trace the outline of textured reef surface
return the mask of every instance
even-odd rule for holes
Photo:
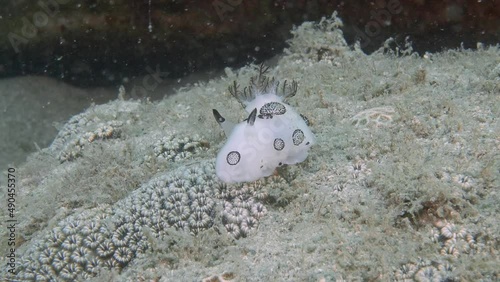
[[[305,163],[281,167],[271,176],[251,183],[225,184],[215,176],[215,156],[227,139],[212,116],[212,108],[225,109],[227,119],[242,121],[246,117],[239,104],[226,89],[234,81],[244,84],[257,72],[255,66],[226,71],[221,78],[186,86],[159,102],[128,99],[126,90],[121,90],[119,98],[106,104],[94,106],[71,118],[61,129],[51,145],[30,156],[27,162],[18,168],[18,269],[17,279],[70,281],[77,280],[112,281],[334,281],[338,280],[407,281],[499,281],[500,227],[498,223],[499,210],[500,126],[500,48],[479,46],[478,51],[454,50],[421,56],[412,51],[411,44],[394,50],[384,47],[370,55],[363,53],[358,46],[348,47],[340,30],[341,21],[333,16],[318,23],[306,22],[292,31],[294,37],[269,74],[277,78],[298,82],[298,93],[288,103],[307,117],[316,140]],[[3,209],[0,220],[5,221],[7,215]]]

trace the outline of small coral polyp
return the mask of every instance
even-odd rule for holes
[[[240,91],[236,81],[229,89],[230,93],[238,100],[249,114],[248,118],[236,125],[232,124],[224,119],[217,110],[213,110],[216,121],[221,125],[228,137],[227,141],[217,156],[216,165],[217,176],[226,183],[245,182],[251,182],[270,175],[274,172],[276,168],[285,164],[294,164],[302,162],[307,158],[309,149],[315,143],[315,137],[307,125],[307,120],[289,105],[285,103],[286,99],[295,95],[297,91],[297,84],[294,80],[291,84],[285,81],[280,87],[280,83],[265,76],[267,69],[261,65],[257,76],[252,77],[249,86]]]
[[[395,110],[391,107],[377,107],[375,108],[368,109],[359,113],[352,117],[352,124],[355,126],[361,126],[368,127],[366,126],[382,127],[391,124]]]

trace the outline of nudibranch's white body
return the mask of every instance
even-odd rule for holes
[[[314,144],[315,138],[308,126],[304,117],[300,115],[289,105],[283,102],[284,98],[292,96],[296,93],[297,86],[295,82],[290,86],[284,85],[280,96],[278,85],[274,80],[269,81],[263,74],[266,70],[262,66],[256,82],[252,79],[249,92],[253,100],[249,101],[245,100],[241,101],[249,115],[246,120],[234,126],[230,124],[214,109],[214,115],[226,132],[228,139],[226,143],[218,154],[216,162],[216,174],[223,181],[229,183],[254,181],[260,178],[271,175],[277,167],[286,164],[294,164],[304,161],[307,157],[309,148]],[[238,85],[234,84],[230,91],[236,98],[249,98],[246,90],[242,93],[237,90]]]

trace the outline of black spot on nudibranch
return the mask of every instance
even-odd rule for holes
[[[283,140],[279,138],[276,138],[274,141],[274,148],[278,151],[282,151],[285,146],[285,144]]]
[[[267,119],[271,118],[275,115],[281,115],[286,113],[286,107],[282,104],[278,102],[270,102],[265,104],[260,108],[258,117],[262,119]]]
[[[230,151],[226,158],[228,164],[231,165],[236,165],[240,160],[240,153],[236,151]]]
[[[293,144],[297,146],[299,145],[304,141],[305,137],[305,136],[302,130],[298,129],[297,129],[293,132],[292,136]]]

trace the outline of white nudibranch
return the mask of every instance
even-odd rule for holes
[[[297,84],[294,80],[290,85],[285,81],[281,87],[278,83],[264,75],[268,68],[261,65],[257,76],[251,78],[249,86],[244,88],[243,92],[239,90],[236,81],[229,89],[230,93],[239,100],[249,114],[248,118],[239,124],[234,124],[224,119],[220,113],[214,109],[213,113],[216,120],[222,127],[228,139],[217,156],[216,163],[216,174],[223,181],[229,183],[254,181],[260,178],[273,174],[276,168],[285,164],[294,164],[304,161],[308,155],[308,149],[315,143],[315,138],[308,126],[308,121],[304,116],[299,114],[289,105],[284,102],[287,98],[293,97],[297,91]]]

